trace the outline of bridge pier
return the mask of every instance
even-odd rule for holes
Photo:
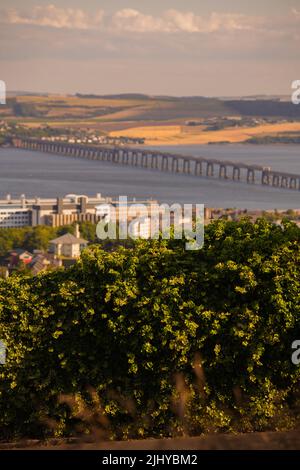
[[[134,151],[130,150],[124,152],[124,149],[123,151],[125,154],[125,164],[127,165],[131,164],[132,166],[133,162],[133,152]]]
[[[206,171],[206,175],[207,177],[211,177],[214,176],[214,164],[210,162],[207,162]]]
[[[159,169],[158,162],[158,155],[156,154],[151,154],[151,169],[157,169],[155,170]]]
[[[178,173],[179,171],[179,159],[177,158],[173,158],[172,160],[172,164],[171,168],[172,172],[174,172]]]
[[[295,177],[291,177],[290,180],[289,188],[295,190],[297,189],[297,179]]]
[[[195,163],[194,174],[197,176],[201,176],[202,174],[202,161],[196,161]]]
[[[288,186],[288,178],[286,176],[282,176],[281,179],[281,187],[283,188],[287,188]]]
[[[133,155],[133,160],[132,164],[135,166],[138,166],[138,161],[139,157],[138,152],[134,152]]]
[[[270,185],[270,172],[265,170],[262,171],[261,181],[262,185]]]
[[[219,170],[219,179],[227,179],[227,166],[225,165],[220,165]]]
[[[129,152],[123,149],[122,152],[122,163],[128,165],[129,159]]]
[[[143,152],[141,155],[141,167],[143,168],[147,168],[148,164],[148,158],[147,154]]]
[[[241,171],[240,167],[234,166],[233,168],[232,179],[235,180],[240,180],[241,175]]]
[[[112,161],[115,163],[119,163],[119,151],[117,150],[113,150],[112,153]]]
[[[190,174],[191,167],[190,166],[190,160],[188,159],[184,159],[183,162],[183,173],[186,174]]]
[[[277,187],[279,187],[279,183],[280,179],[279,175],[275,174],[274,174],[272,178],[272,186]]]
[[[247,183],[249,183],[254,184],[255,182],[255,173],[253,169],[249,168],[247,170]]]
[[[164,155],[162,157],[161,163],[162,161],[161,166],[162,171],[168,171],[169,167],[168,169],[168,156]]]

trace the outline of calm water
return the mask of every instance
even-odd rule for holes
[[[14,198],[23,193],[27,196],[54,197],[72,193],[93,195],[99,192],[106,196],[114,196],[125,195],[129,197],[146,198],[152,197],[162,202],[183,202],[203,203],[211,207],[228,207],[277,209],[284,208],[300,208],[300,192],[296,192],[258,186],[249,186],[236,182],[232,183],[215,180],[208,180],[190,176],[169,174],[101,162],[69,158],[36,152],[12,149],[0,149],[0,197],[2,198],[9,192]],[[264,146],[240,145],[236,146],[214,145],[205,146],[164,147],[162,150],[229,160],[243,161],[249,163],[258,163],[276,169],[300,174],[300,146]]]
[[[208,158],[213,158],[223,160],[228,160],[268,166],[272,167],[273,169],[300,174],[300,145],[261,145],[257,146],[252,144],[248,145],[239,144],[233,145],[219,145],[201,145],[179,146],[165,146],[164,150],[173,153],[182,153],[188,155],[200,156]],[[154,148],[163,149],[162,147],[148,147]]]

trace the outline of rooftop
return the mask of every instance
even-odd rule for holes
[[[50,241],[50,244],[66,244],[70,245],[81,244],[88,244],[88,241],[84,239],[75,237],[75,236],[70,233],[68,233]]]

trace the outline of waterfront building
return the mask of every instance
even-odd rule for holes
[[[13,199],[8,195],[5,200],[0,200],[0,228],[14,228],[28,226],[45,225],[55,227],[71,224],[75,222],[90,222],[95,224],[104,218],[103,207],[108,206],[114,206],[117,216],[117,220],[124,215],[124,211],[127,211],[127,207],[120,205],[119,200],[108,197],[104,198],[99,193],[95,196],[69,194],[64,197],[52,198],[26,198],[24,194],[18,199]],[[149,200],[144,201],[138,201],[139,205],[144,205],[147,209],[145,214],[141,212],[141,216],[148,214],[148,209],[157,206],[157,201]],[[136,204],[137,201],[128,201],[128,208]]]

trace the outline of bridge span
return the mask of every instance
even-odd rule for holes
[[[258,165],[251,165],[241,162],[237,162],[182,155],[140,148],[126,147],[122,146],[116,147],[105,145],[95,145],[75,144],[25,138],[23,139],[13,139],[13,147],[44,152],[51,153],[68,157],[80,158],[103,161],[149,169],[216,179],[231,181],[237,181],[249,184],[257,184],[285,189],[300,191],[300,175],[271,170],[271,168]]]

